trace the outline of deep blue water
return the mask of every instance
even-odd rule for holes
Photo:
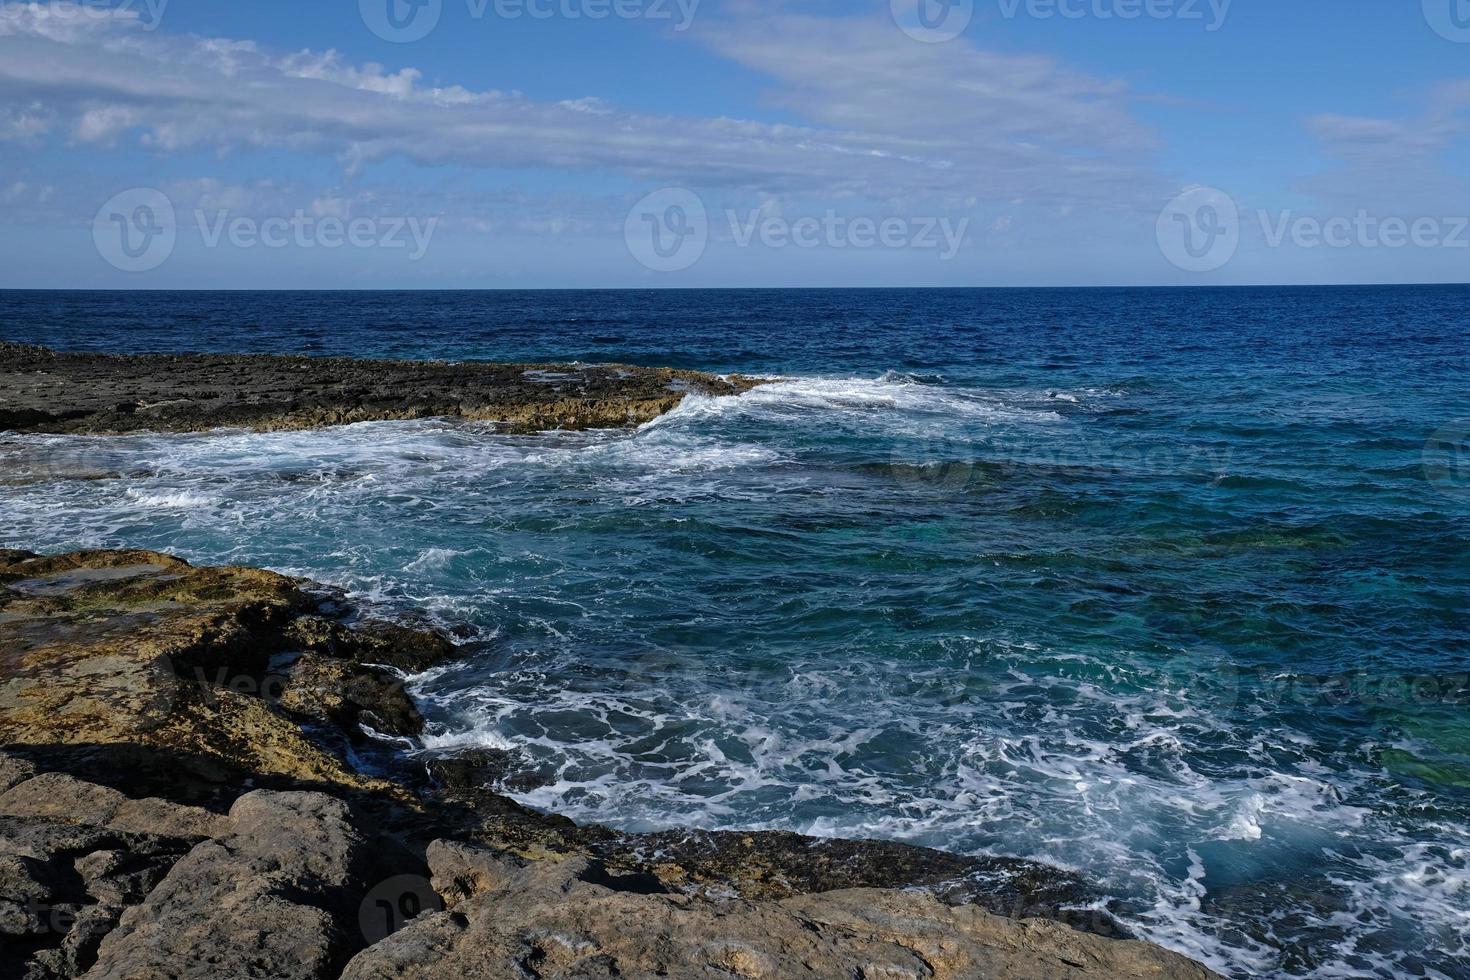
[[[734,400],[696,399],[639,432],[503,437],[484,425],[406,421],[320,432],[103,438],[0,437],[0,545],[43,548],[132,544],[304,573],[393,608],[426,608],[485,642],[475,661],[418,680],[439,750],[474,744],[519,747],[550,782],[520,798],[533,805],[622,826],[777,827],[1031,857],[1079,869],[1105,888],[1134,930],[1236,975],[1470,977],[1470,385],[1470,287],[1352,289],[405,293],[0,293],[0,337],[72,349],[258,351],[470,359],[622,361],[777,375],[781,381]]]

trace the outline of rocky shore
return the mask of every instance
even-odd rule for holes
[[[183,432],[231,426],[259,430],[289,430],[368,421],[452,417],[495,423],[501,432],[614,428],[645,423],[676,407],[688,393],[737,394],[759,383],[753,379],[723,378],[701,372],[614,365],[522,365],[364,360],[256,355],[120,355],[56,352],[45,348],[0,342],[0,431],[89,434],[153,431]]]
[[[0,980],[215,978],[479,980],[483,978],[923,978],[1212,977],[1201,965],[1128,936],[1082,879],[1020,859],[975,859],[892,843],[808,839],[791,833],[620,832],[531,811],[507,795],[534,778],[513,750],[432,757],[417,742],[426,725],[405,686],[410,676],[477,652],[433,628],[367,619],[322,585],[252,568],[195,568],[178,557],[140,550],[41,555],[0,549]],[[473,365],[245,356],[92,356],[0,343],[0,431],[92,434],[217,428],[292,429],[361,421],[453,416],[493,423],[499,431],[621,427],[657,418],[692,392],[735,394],[759,382],[690,372],[623,367]]]
[[[472,652],[433,630],[362,619],[336,594],[312,583],[248,568],[194,568],[176,557],[148,552],[110,551],[41,556],[10,550],[0,556],[0,974],[29,980],[170,978],[468,978],[723,977],[906,978],[1209,977],[1210,972],[1183,957],[1128,939],[1075,876],[1023,861],[967,858],[890,843],[810,840],[793,834],[676,832],[635,836],[532,812],[496,790],[517,777],[514,755],[483,752],[431,760],[413,747],[424,723],[402,683],[407,675]]]

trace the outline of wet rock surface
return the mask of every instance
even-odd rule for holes
[[[220,427],[286,430],[380,420],[455,417],[496,423],[503,432],[616,428],[644,423],[676,407],[691,390],[717,395],[736,394],[757,384],[749,379],[725,379],[699,372],[629,366],[533,365],[391,361],[249,355],[109,355],[57,352],[37,347],[0,342],[0,430],[47,433],[121,433],[139,431],[197,431]]]
[[[507,796],[539,778],[513,750],[431,759],[414,748],[423,723],[404,687],[405,676],[471,654],[437,631],[363,620],[316,584],[252,568],[198,569],[170,555],[104,550],[46,557],[0,550],[0,978],[443,977],[1205,977],[1202,967],[1146,944],[1117,940],[1122,931],[1106,913],[1080,913],[1099,898],[1077,877],[1027,861],[971,858],[892,843],[814,840],[793,834],[678,831],[635,836],[531,811]]]

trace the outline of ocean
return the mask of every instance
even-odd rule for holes
[[[526,804],[624,828],[776,828],[1032,858],[1082,872],[1132,931],[1238,977],[1470,977],[1470,287],[1273,289],[891,290],[323,293],[0,292],[0,338],[75,350],[276,352],[369,357],[622,362],[773,376],[774,382],[733,400],[697,397],[638,431],[505,436],[482,424],[442,421],[373,423],[316,432],[60,437],[0,434],[0,545],[40,550],[129,546],[173,551],[195,562],[261,565],[332,583],[383,612],[422,610],[476,645],[469,661],[414,679],[436,753],[469,746],[516,748],[539,777],[516,795]]]

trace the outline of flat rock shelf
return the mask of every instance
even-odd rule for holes
[[[305,429],[358,422],[449,417],[494,423],[501,432],[618,428],[643,424],[675,408],[688,394],[735,395],[760,383],[755,378],[724,378],[702,372],[620,365],[529,365],[364,360],[263,355],[116,355],[58,352],[39,347],[0,342],[0,430],[61,434],[112,434],[144,431],[181,432],[233,427],[263,431]]]

